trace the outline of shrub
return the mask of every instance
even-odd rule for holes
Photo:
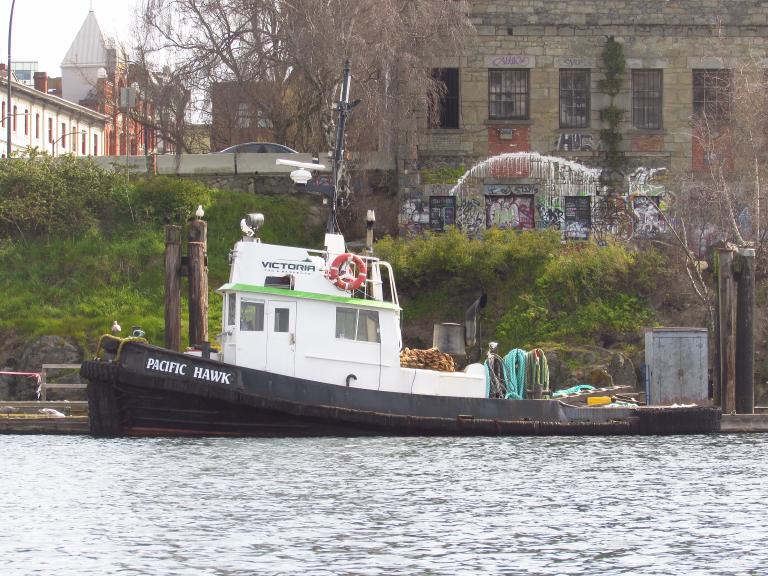
[[[197,181],[161,176],[156,176],[151,178],[139,180],[134,184],[131,196],[134,214],[138,222],[161,224],[183,224],[193,215],[198,205],[207,207],[211,201],[210,189]]]
[[[56,158],[43,154],[33,154],[0,162],[0,237],[27,242],[35,238],[75,239],[105,227],[104,224],[126,213],[124,179],[118,175],[101,169],[90,160],[66,156]]]

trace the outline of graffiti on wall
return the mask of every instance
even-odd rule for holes
[[[559,151],[593,151],[594,149],[592,134],[586,133],[560,133],[554,143],[554,148]]]
[[[536,195],[539,191],[539,185],[536,183],[513,183],[511,184],[490,184],[484,185],[483,189],[485,196],[501,196],[524,195]]]
[[[633,230],[633,236],[640,238],[652,238],[663,232],[667,229],[666,221],[660,211],[660,196],[630,196],[632,215],[634,221]]]
[[[537,227],[545,229],[549,228],[561,230],[564,222],[564,214],[560,197],[539,197],[536,205],[537,217]]]
[[[463,232],[470,236],[476,236],[482,233],[485,227],[485,215],[479,199],[472,197],[458,200],[456,212],[456,222]]]
[[[432,231],[443,231],[449,226],[455,225],[456,221],[456,196],[431,196],[429,199],[429,226]]]
[[[627,240],[631,238],[633,227],[633,220],[629,213],[626,198],[621,196],[606,196],[602,197],[595,197],[592,208],[592,232],[598,243],[604,244],[609,236]]]
[[[421,199],[408,199],[403,202],[399,216],[399,228],[407,235],[418,235],[425,231],[429,228],[430,219],[429,214],[428,207]]]
[[[592,225],[591,215],[592,217],[591,197],[587,196],[569,196],[564,198],[564,235],[565,239],[585,240],[589,238]]]
[[[534,203],[532,194],[523,196],[486,196],[485,200],[486,208],[486,227],[496,227],[502,229],[534,229]]]

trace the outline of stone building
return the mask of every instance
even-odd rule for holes
[[[458,222],[469,213],[476,226],[539,227],[551,225],[552,208],[561,228],[569,220],[594,218],[595,196],[648,195],[639,203],[657,202],[664,183],[652,186],[642,179],[639,185],[628,177],[638,168],[644,176],[652,170],[684,171],[706,168],[707,156],[693,133],[693,120],[699,113],[720,121],[727,113],[731,71],[744,66],[766,67],[768,60],[768,3],[756,0],[584,0],[579,2],[532,0],[474,0],[469,4],[476,32],[461,55],[447,55],[431,64],[435,74],[446,83],[447,94],[440,103],[440,126],[428,126],[425,119],[419,128],[416,154],[398,161],[401,203],[400,228],[413,232]],[[600,133],[607,126],[602,111],[612,103],[600,82],[607,77],[602,52],[610,37],[623,48],[626,69],[614,105],[625,111],[617,128],[622,137],[620,148],[625,160],[612,182],[587,180],[574,189],[569,168],[549,159],[523,159],[488,164],[457,190],[445,184],[424,184],[441,171],[456,174],[492,156],[508,153],[534,153],[603,168],[607,146]],[[569,195],[589,200],[566,200]]]

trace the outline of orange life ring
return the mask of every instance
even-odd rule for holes
[[[362,258],[354,254],[348,253],[344,253],[336,257],[333,261],[329,270],[329,279],[340,289],[348,291],[353,291],[361,287],[367,279],[367,268],[365,263]],[[351,272],[350,262],[354,264],[357,270],[357,274],[355,277]]]

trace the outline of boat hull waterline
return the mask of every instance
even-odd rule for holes
[[[604,435],[709,433],[719,431],[720,409],[702,407],[576,407],[557,400],[513,400],[436,396],[392,392],[334,385],[242,367],[171,351],[140,342],[125,342],[117,360],[95,360],[82,363],[81,375],[89,381],[88,389],[91,433],[99,437],[128,436],[300,436],[457,435]]]

